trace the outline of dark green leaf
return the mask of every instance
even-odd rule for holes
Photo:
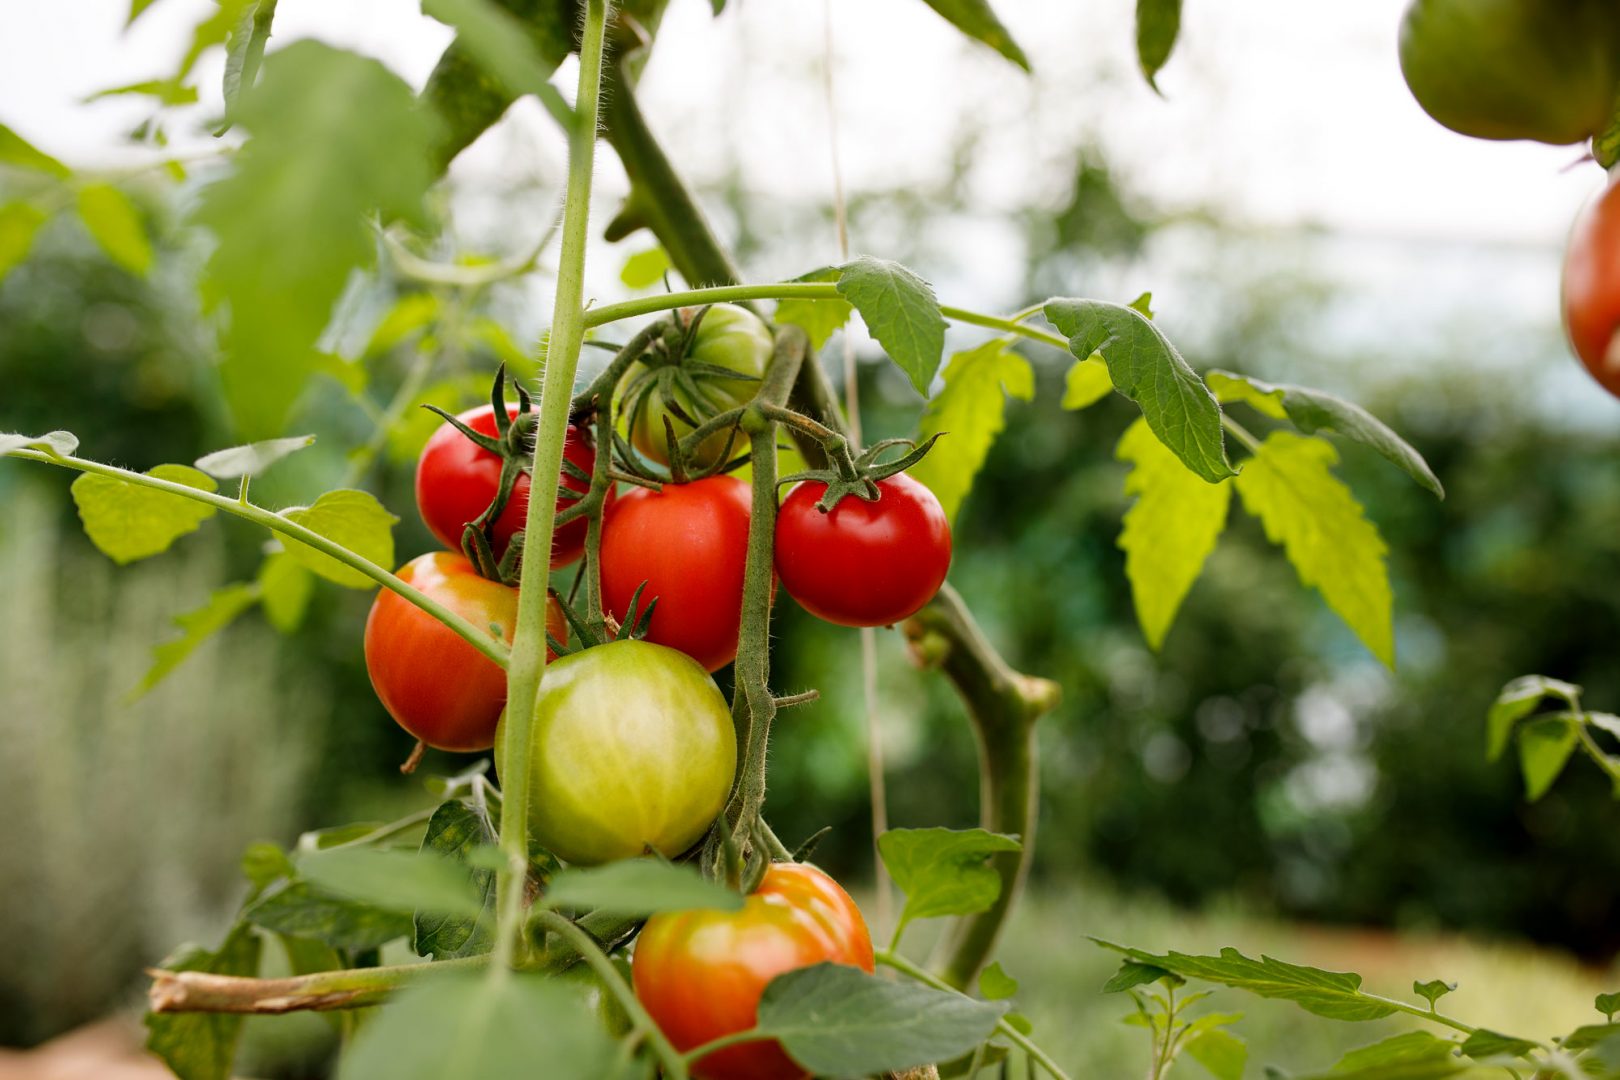
[[[422,12],[457,29],[456,46],[472,57],[512,95],[535,94],[560,125],[569,131],[575,123],[575,115],[561,95],[547,80],[558,65],[553,50],[536,46],[526,23],[500,5],[489,0],[422,0]]]
[[[1213,483],[1235,474],[1225,455],[1220,409],[1212,393],[1152,321],[1135,308],[1093,300],[1052,299],[1043,307],[1046,318],[1069,339],[1070,352],[1080,361],[1100,352],[1115,388],[1138,405],[1154,434],[1197,475]]]
[[[258,587],[252,584],[236,583],[217,588],[200,608],[175,616],[173,622],[183,631],[179,638],[162,642],[153,647],[153,663],[129,697],[139,697],[150,690],[188,658],[204,641],[227,626],[259,599]]]
[[[762,1033],[778,1039],[793,1060],[820,1077],[860,1077],[947,1060],[968,1051],[988,1037],[1007,1008],[1006,1003],[980,1002],[956,993],[946,993],[912,983],[893,983],[850,966],[825,963],[786,972],[767,985],[758,1008],[758,1025]]]
[[[785,299],[778,301],[774,320],[779,324],[797,325],[807,332],[813,350],[819,350],[835,331],[842,328],[847,322],[853,309],[847,301],[841,299],[819,300]],[[796,282],[837,282],[841,271],[834,267],[824,267],[796,278]]]
[[[59,160],[39,150],[8,126],[0,123],[0,166],[9,166],[43,172],[60,179],[69,177],[72,171]]]
[[[47,218],[47,214],[31,204],[23,202],[12,202],[0,206],[0,281],[14,268],[25,260],[32,248],[34,237]]]
[[[520,975],[500,979],[449,973],[413,985],[386,1005],[362,1031],[338,1067],[338,1080],[549,1080],[598,1080],[612,1075],[616,1048],[577,995],[556,980]]]
[[[905,373],[919,393],[927,397],[942,358],[946,325],[930,284],[908,269],[892,261],[862,255],[841,267],[836,290],[857,309],[871,334]]]
[[[1273,418],[1287,418],[1303,433],[1334,432],[1371,448],[1402,469],[1418,483],[1439,498],[1445,497],[1442,485],[1420,453],[1380,420],[1356,404],[1323,391],[1286,384],[1275,384],[1225,371],[1214,370],[1209,373],[1209,381],[1220,401],[1245,401]]]
[[[1190,1037],[1185,1046],[1186,1053],[1206,1069],[1217,1080],[1242,1080],[1248,1057],[1248,1046],[1242,1039],[1221,1027],[1210,1027]]]
[[[1102,987],[1102,993],[1112,993],[1125,991],[1163,979],[1169,979],[1178,982],[1183,981],[1167,970],[1157,966],[1126,959],[1119,969]]]
[[[1138,59],[1143,73],[1150,85],[1157,91],[1156,76],[1167,61],[1179,36],[1182,0],[1137,0],[1136,19],[1137,24],[1136,33]]]
[[[487,868],[469,868],[470,882],[480,898],[482,914],[478,917],[417,911],[415,918],[414,949],[419,954],[441,960],[488,953],[492,943],[492,922],[489,916],[496,900],[495,871]],[[465,863],[471,853],[497,840],[490,820],[459,800],[451,800],[440,805],[430,818],[421,848],[442,857]]]
[[[229,1078],[244,1017],[209,1013],[148,1013],[144,1020],[149,1033],[145,1047],[162,1059],[180,1080],[225,1080]],[[234,927],[216,952],[193,946],[184,947],[158,966],[169,971],[196,971],[223,975],[256,976],[261,952],[261,942],[251,926],[241,922]]]
[[[740,910],[745,899],[736,892],[704,879],[692,868],[651,859],[629,859],[593,868],[564,870],[552,879],[545,898],[548,906],[590,909],[626,916],[652,915],[658,912],[691,909]]]
[[[409,914],[383,910],[323,892],[304,882],[289,882],[280,886],[274,886],[244,911],[243,917],[256,925],[281,933],[318,940],[334,948],[362,950],[375,948],[412,933],[412,920]]]
[[[391,527],[400,521],[368,492],[349,488],[323,493],[311,507],[283,510],[281,515],[385,569],[394,566],[394,544]],[[370,577],[292,537],[284,536],[283,540],[288,554],[314,573],[336,584],[351,588],[369,589],[377,585]]]
[[[1620,1038],[1620,1023],[1611,1022],[1606,1024],[1583,1025],[1559,1042],[1565,1050],[1578,1051],[1590,1048],[1612,1039]]]
[[[1448,982],[1438,979],[1426,981],[1413,981],[1413,992],[1427,1000],[1432,1009],[1440,998],[1455,990],[1458,985],[1454,982]]]
[[[153,264],[153,251],[139,212],[126,194],[110,184],[92,183],[81,187],[78,192],[78,212],[90,235],[105,254],[115,263],[134,274],[144,276]]]
[[[1596,996],[1594,1003],[1594,1008],[1612,1020],[1615,1014],[1620,1012],[1620,991],[1612,993],[1603,993]]]
[[[978,829],[954,830],[939,827],[923,829],[892,829],[879,836],[878,846],[884,865],[907,899],[900,918],[901,927],[915,919],[976,913],[988,909],[1001,893],[1001,876],[986,860],[997,853],[1017,853],[1022,849],[1018,838]]]
[[[1568,719],[1549,717],[1529,721],[1518,728],[1518,739],[1520,762],[1525,784],[1525,798],[1531,802],[1537,801],[1546,793],[1562,771],[1578,742],[1578,735],[1575,723]]]
[[[1570,683],[1540,675],[1526,675],[1514,679],[1505,685],[1489,709],[1487,720],[1487,752],[1489,760],[1497,760],[1507,747],[1513,728],[1519,721],[1528,716],[1548,697],[1556,697],[1568,704],[1571,710],[1578,710],[1581,687]]]
[[[215,451],[196,460],[194,464],[200,470],[220,479],[232,479],[261,473],[271,465],[292,453],[312,445],[315,440],[314,434],[262,441]]]
[[[1008,396],[1029,402],[1034,396],[1034,372],[1029,362],[1001,339],[993,339],[973,349],[954,354],[945,366],[943,388],[928,404],[920,423],[917,440],[920,444],[936,434],[944,436],[925,457],[910,469],[908,474],[935,492],[948,519],[953,519],[997,437],[1005,426],[1005,413]]]
[[[1333,1072],[1358,1073],[1380,1067],[1439,1061],[1455,1060],[1456,1043],[1424,1031],[1414,1031],[1391,1037],[1347,1053],[1335,1066]]]
[[[79,440],[72,433],[58,430],[42,436],[32,436],[13,433],[0,433],[0,456],[20,449],[35,449],[60,456],[71,456],[79,446]]]
[[[1019,985],[1017,981],[1006,973],[999,962],[994,962],[981,973],[979,980],[980,993],[985,999],[994,1001],[1011,999],[1018,993]]]
[[[206,503],[99,474],[85,473],[76,478],[70,489],[86,532],[95,546],[121,565],[165,552],[176,539],[192,532],[217,511]],[[147,473],[153,477],[212,493],[218,489],[214,481],[201,472],[183,465],[158,465]]]
[[[483,909],[482,899],[464,868],[435,853],[358,847],[310,853],[297,862],[302,876],[320,889],[382,910],[404,912],[422,911],[478,919]]]
[[[1460,1046],[1461,1054],[1477,1059],[1483,1059],[1501,1056],[1522,1057],[1527,1055],[1539,1045],[1534,1041],[1507,1035],[1481,1028],[1469,1035]]]
[[[1027,72],[1031,69],[1028,58],[997,17],[988,0],[923,0],[932,8],[969,37],[987,45]]]

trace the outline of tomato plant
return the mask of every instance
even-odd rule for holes
[[[656,601],[646,639],[682,651],[712,672],[733,660],[737,652],[750,517],[749,487],[732,476],[717,476],[682,484],[664,484],[660,490],[637,488],[625,493],[604,517],[601,553],[601,586],[606,609],[616,620],[624,620],[639,588],[643,605]]]
[[[736,738],[727,703],[708,674],[683,653],[650,642],[623,640],[585,649],[556,661],[547,677],[547,691],[536,712],[529,770],[531,831],[537,840],[566,861],[590,865],[634,856],[650,849],[673,859],[699,839],[719,812],[731,787],[737,757]],[[497,769],[503,776],[512,765],[503,748],[497,754]]]
[[[650,919],[639,937],[632,967],[636,995],[677,1049],[687,1052],[710,1041],[754,1028],[761,994],[772,979],[788,971],[824,962],[851,965],[869,972],[874,969],[873,946],[864,920],[853,900],[831,877],[812,865],[800,863],[774,863],[739,912],[704,910],[664,913]],[[758,1040],[727,1048],[699,1058],[693,1074],[706,1080],[799,1080],[810,1075],[773,1042]]]
[[[1615,336],[1620,327],[1620,186],[1610,185],[1577,220],[1570,236],[1564,262],[1562,290],[1564,322],[1573,349],[1594,378],[1613,395],[1620,396],[1620,349]]]
[[[950,564],[952,544],[950,528],[937,497],[919,482],[902,473],[875,482],[878,498],[870,502],[855,496],[844,497],[828,512],[817,507],[827,490],[826,482],[807,481],[795,487],[780,506],[776,534],[776,567],[784,589],[809,612],[830,622],[848,626],[881,626],[894,624],[915,613],[934,596],[945,579]]]

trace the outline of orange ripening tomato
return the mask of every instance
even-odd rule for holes
[[[1610,393],[1620,397],[1620,276],[1620,184],[1612,184],[1577,218],[1568,245],[1563,269],[1562,300],[1565,327],[1573,349],[1593,377]]]
[[[873,972],[874,954],[869,932],[855,903],[833,879],[811,864],[777,863],[768,869],[760,886],[738,911],[691,910],[658,914],[648,920],[637,941],[631,969],[636,996],[676,1049],[685,1052],[718,1038],[754,1027],[761,994],[773,978],[786,972],[824,962],[842,963]],[[791,1060],[775,1040],[758,1040],[720,1049],[697,1060],[692,1073],[701,1080],[803,1080],[811,1074]]]

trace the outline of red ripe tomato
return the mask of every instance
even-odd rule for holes
[[[717,1038],[754,1027],[759,1000],[767,984],[781,973],[823,962],[843,963],[873,972],[874,956],[869,932],[854,901],[832,878],[810,864],[778,863],[768,869],[761,884],[739,911],[693,910],[658,914],[649,919],[637,940],[631,977],[637,997],[677,1050],[685,1052]],[[747,1042],[713,1052],[696,1061],[692,1074],[702,1080],[801,1080],[809,1076],[774,1040]]]
[[[952,540],[949,524],[937,498],[921,483],[902,473],[877,481],[880,499],[871,503],[852,495],[842,500],[826,514],[815,506],[827,489],[822,481],[806,481],[795,486],[780,507],[775,537],[776,569],[785,590],[809,612],[827,621],[845,626],[885,626],[910,617],[933,597],[945,579],[951,560]]]
[[[506,672],[443,623],[391,590],[383,589],[374,602],[365,628],[364,651],[371,682],[386,710],[406,731],[434,748],[462,752],[486,750],[493,745],[496,728],[506,697]],[[400,578],[479,627],[498,627],[501,638],[509,643],[516,628],[518,590],[480,576],[469,559],[453,552],[434,552],[414,558],[397,572]],[[548,597],[547,630],[559,640],[565,640],[568,628],[559,606]]]
[[[1620,184],[1613,184],[1577,219],[1568,245],[1563,274],[1563,307],[1565,327],[1574,350],[1591,374],[1610,393],[1620,397],[1620,277]]]
[[[416,476],[416,497],[420,514],[434,536],[451,551],[461,551],[464,526],[482,514],[495,498],[502,466],[501,457],[478,446],[447,422],[429,440],[420,456]],[[503,555],[513,534],[524,527],[532,478],[521,474],[503,512],[495,519],[493,550],[497,559]],[[581,517],[555,530],[550,567],[555,569],[577,560],[583,552],[588,522]],[[582,432],[571,424],[567,429],[564,457],[589,475],[596,459]],[[493,407],[485,405],[457,416],[473,430],[492,437],[497,435]],[[590,485],[564,471],[558,479],[565,488],[584,493]],[[572,500],[557,500],[558,514],[572,504]],[[519,406],[508,403],[508,417],[516,417]]]
[[[716,476],[685,484],[664,484],[660,491],[637,487],[621,496],[605,516],[601,546],[601,583],[604,606],[614,618],[623,622],[637,587],[647,582],[641,594],[640,611],[654,598],[658,599],[645,640],[683,651],[712,672],[736,658],[751,507],[749,487],[733,476]]]

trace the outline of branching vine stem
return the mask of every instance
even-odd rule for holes
[[[107,477],[203,503],[305,544],[364,575],[432,615],[502,668],[508,667],[509,651],[503,642],[375,563],[310,529],[257,505],[141,473],[72,456],[28,449],[11,450],[7,455]]]

